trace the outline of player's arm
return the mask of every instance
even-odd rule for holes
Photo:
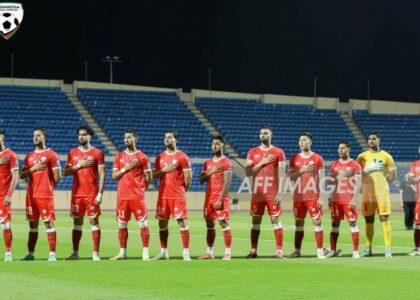
[[[325,194],[326,196],[325,185],[325,169],[322,169],[318,171],[318,186],[320,193],[320,195],[318,200],[318,204],[321,208],[322,207]]]
[[[152,182],[153,178],[152,170],[150,168],[149,170],[145,170],[144,172],[146,183],[146,190],[147,188],[150,184]]]
[[[419,182],[420,180],[420,176],[416,176],[415,174],[409,173],[408,174],[407,183],[411,184],[415,184]]]
[[[277,201],[281,201],[285,191],[284,186],[285,188],[286,178],[286,173],[285,168],[286,170],[286,166],[285,162],[281,162],[278,166],[278,178],[279,182],[277,194]]]
[[[362,176],[360,173],[359,175],[355,175],[355,180],[356,180],[354,188],[354,193],[352,199],[350,203],[351,208],[357,207],[357,200],[358,196],[360,193],[362,185]]]
[[[61,180],[62,176],[61,168],[60,167],[56,167],[54,168],[53,169],[53,176],[55,183],[57,183]]]
[[[395,163],[392,157],[393,156],[388,155],[386,160],[387,172],[388,170],[387,178],[387,182],[390,184],[394,182],[397,178],[397,173]]]
[[[186,191],[188,191],[192,181],[192,169],[183,169],[184,177],[184,181],[186,189]]]
[[[219,165],[217,165],[207,172],[204,171],[200,174],[199,179],[200,184],[204,184],[202,183],[207,182],[210,177],[221,170],[221,166]]]
[[[100,165],[98,166],[99,178],[99,186],[98,193],[103,193],[106,182],[106,166],[104,165]]]
[[[25,165],[22,167],[19,173],[21,179],[23,179],[27,178],[33,173],[39,170],[43,170],[47,167],[45,163],[36,163],[35,165],[30,168]]]
[[[272,155],[268,155],[258,163],[254,165],[252,161],[247,161],[246,166],[246,175],[249,176],[253,176],[260,171],[262,167],[276,160],[276,156]]]
[[[6,207],[10,205],[12,196],[16,188],[19,178],[19,169],[12,169],[11,171],[12,179],[8,192],[4,200],[4,204]]]
[[[227,196],[229,192],[229,188],[231,183],[232,177],[232,171],[226,171],[223,175],[223,184],[220,198],[216,201],[214,205],[215,209],[221,209],[223,201],[223,198]]]

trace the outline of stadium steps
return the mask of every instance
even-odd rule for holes
[[[340,115],[346,124],[347,126],[351,131],[354,136],[357,140],[362,149],[368,149],[368,146],[365,138],[360,128],[359,127],[350,116],[347,111],[342,111],[341,110]]]
[[[183,93],[177,96],[186,104],[188,108],[196,117],[206,128],[210,133],[213,136],[219,135],[223,136],[207,119],[196,106],[193,101],[191,93]],[[234,165],[234,169],[235,173],[239,178],[243,179],[246,177],[245,172],[244,165],[239,155],[234,148],[230,145],[228,141],[226,140],[225,150],[229,153],[231,158]]]
[[[70,101],[75,107],[82,116],[88,125],[93,129],[95,133],[102,143],[108,150],[110,154],[115,155],[119,152],[117,148],[95,120],[80,100],[77,95],[73,93],[72,88],[70,91],[69,87],[64,87],[64,91]]]

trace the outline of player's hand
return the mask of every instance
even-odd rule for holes
[[[136,160],[131,160],[130,162],[126,163],[124,167],[126,170],[127,171],[128,171],[132,169],[136,166],[138,161]]]
[[[275,205],[278,206],[276,205],[281,205],[281,203],[283,200],[283,195],[279,194],[277,194],[275,198]]]
[[[222,167],[219,165],[217,165],[211,169],[208,174],[210,176],[211,176],[216,173],[220,171]]]
[[[7,195],[4,200],[3,203],[5,207],[9,207],[11,204],[11,196],[9,195]]]
[[[79,159],[78,165],[77,163],[78,168],[84,168],[90,166],[92,166],[94,161],[93,160],[91,157],[86,157],[84,158],[80,160]]]
[[[177,165],[173,164],[168,164],[164,166],[161,170],[163,173],[167,173],[175,171],[177,169]]]
[[[357,208],[357,200],[352,200],[350,203],[350,209],[353,210],[356,208]]]
[[[268,155],[261,161],[262,165],[266,165],[271,163],[275,161],[276,160],[276,156],[269,154],[271,155]]]
[[[300,170],[300,172],[301,174],[306,173],[310,173],[314,172],[315,168],[316,167],[312,164],[308,165],[304,165]]]
[[[353,177],[355,175],[354,170],[355,169],[349,168],[351,169],[347,169],[345,172],[345,177]]]
[[[365,173],[369,173],[378,171],[382,171],[383,167],[384,167],[384,163],[381,161],[372,161],[370,165],[364,169]]]
[[[103,196],[102,193],[98,193],[96,197],[95,198],[95,204],[99,205],[101,204],[103,199],[102,200]]]
[[[217,210],[220,210],[222,207],[222,199],[218,199],[214,204],[214,208]]]
[[[9,163],[9,157],[1,157],[0,160],[0,165],[3,165]]]
[[[31,172],[35,172],[39,170],[45,170],[47,166],[46,165],[45,163],[36,163],[35,165],[30,168]]]

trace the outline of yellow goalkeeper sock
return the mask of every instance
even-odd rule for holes
[[[371,247],[372,245],[373,238],[374,234],[374,223],[366,223],[365,233],[366,235],[366,242],[367,246]]]
[[[384,241],[385,243],[385,247],[389,248],[390,246],[391,248],[391,228],[390,221],[384,221],[386,222],[381,222],[383,234]]]

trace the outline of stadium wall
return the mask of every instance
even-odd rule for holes
[[[390,101],[378,100],[371,100],[349,99],[349,112],[351,116],[352,110],[368,110],[372,114],[399,114],[416,115],[420,115],[420,103],[411,103]]]
[[[63,80],[59,80],[39,79],[35,79],[13,78],[1,78],[0,76],[0,85],[12,85],[25,86],[46,87],[55,87],[62,88],[63,86]]]

